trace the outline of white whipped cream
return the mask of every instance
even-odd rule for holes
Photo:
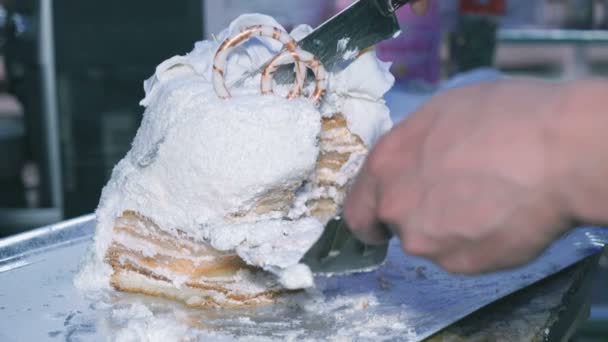
[[[389,112],[382,98],[394,80],[388,69],[390,64],[379,61],[373,52],[365,53],[344,70],[330,75],[329,90],[321,110],[317,110],[307,98],[289,100],[277,95],[259,96],[259,75],[238,89],[232,89],[233,97],[227,100],[218,99],[212,87],[212,63],[214,54],[222,41],[245,27],[256,24],[280,26],[272,17],[249,13],[238,18],[214,40],[197,42],[192,52],[166,60],[157,67],[153,76],[144,83],[146,95],[141,104],[147,109],[130,151],[115,167],[111,179],[104,189],[97,212],[98,225],[95,240],[96,260],[101,264],[112,237],[113,221],[126,210],[134,211],[153,220],[160,228],[168,231],[183,230],[196,240],[208,242],[216,249],[237,252],[246,262],[276,274],[283,286],[293,289],[313,286],[312,273],[298,262],[324,229],[318,219],[291,214],[289,221],[277,213],[235,223],[227,221],[226,215],[251,209],[257,198],[273,189],[285,188],[304,181],[314,169],[319,150],[318,143],[321,116],[340,112],[347,118],[349,129],[370,146],[391,127]],[[243,44],[228,59],[226,77],[228,85],[246,72],[256,69],[282,49],[280,43],[268,38],[256,37]],[[300,25],[291,33],[297,40],[311,31],[310,27]],[[102,269],[108,274],[109,266]]]

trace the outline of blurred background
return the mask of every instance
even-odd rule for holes
[[[350,4],[352,0],[247,0],[183,0],[170,2],[155,0],[79,0],[1,0],[0,5],[0,237],[92,212],[115,163],[125,154],[139,125],[143,110],[138,104],[143,95],[143,81],[152,74],[156,65],[169,57],[190,51],[195,41],[211,37],[241,13],[258,12],[272,15],[288,29],[301,22],[316,26]],[[377,51],[383,59],[392,61],[398,84],[388,98],[396,120],[400,119],[446,82],[492,75],[529,75],[554,79],[567,79],[608,74],[608,0],[434,0],[426,17],[415,17],[405,8],[398,15],[404,31],[398,38],[378,45]],[[608,277],[598,278],[594,304],[596,319],[583,327],[580,340],[605,335],[608,321],[608,299],[599,298],[608,288]],[[396,97],[396,93],[412,95]]]
[[[6,235],[92,212],[97,204],[100,192],[116,162],[125,154],[138,127],[143,110],[138,104],[143,95],[143,80],[149,77],[158,63],[174,55],[190,52],[195,41],[210,37],[225,27],[238,15],[248,12],[268,13],[289,29],[300,22],[315,26],[350,4],[351,0],[278,1],[274,0],[182,0],[169,5],[161,0],[99,1],[33,0],[2,0],[0,10],[0,235]],[[421,101],[444,82],[472,71],[500,72],[504,74],[524,74],[550,78],[571,78],[608,73],[608,19],[608,1],[574,0],[505,0],[501,1],[440,0],[432,2],[429,13],[423,17],[413,16],[406,7],[398,13],[404,32],[396,39],[382,43],[376,48],[382,59],[393,61],[393,72],[397,78],[396,89],[419,95]],[[397,120],[416,104],[416,96],[395,103],[394,115]]]

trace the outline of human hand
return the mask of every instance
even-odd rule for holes
[[[531,260],[571,226],[571,214],[561,191],[562,166],[576,160],[576,155],[562,155],[553,127],[561,110],[564,89],[559,84],[525,80],[509,80],[482,84],[450,90],[436,96],[425,106],[398,125],[378,142],[370,154],[345,201],[344,214],[354,233],[364,242],[379,243],[386,241],[386,235],[380,227],[380,222],[389,225],[401,241],[402,248],[406,253],[430,258],[449,271],[459,273],[479,273],[517,266]]]

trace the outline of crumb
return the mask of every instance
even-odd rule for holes
[[[392,287],[391,283],[383,277],[381,276],[377,278],[379,279],[378,280],[380,288],[385,291],[389,291]]]
[[[420,280],[423,280],[428,278],[424,272],[426,271],[426,267],[424,266],[417,266],[415,269],[416,274],[416,278]]]
[[[61,331],[50,331],[52,332],[48,332],[48,336],[52,338],[56,337],[62,333]]]

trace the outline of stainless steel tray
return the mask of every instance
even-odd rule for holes
[[[349,340],[420,340],[443,328],[446,320],[452,322],[518,289],[522,283],[531,284],[597,252],[608,240],[608,230],[598,228],[578,229],[554,244],[545,254],[529,265],[512,271],[472,277],[449,275],[431,263],[420,258],[404,257],[396,244],[391,245],[387,263],[376,272],[333,278],[318,278],[319,291],[295,295],[288,304],[255,309],[233,310],[198,310],[186,308],[173,302],[143,296],[112,292],[89,297],[78,292],[72,282],[85,252],[90,245],[94,227],[94,216],[90,215],[0,240],[0,341],[44,341],[151,340],[171,341],[180,336],[203,340],[312,340],[345,338]]]

